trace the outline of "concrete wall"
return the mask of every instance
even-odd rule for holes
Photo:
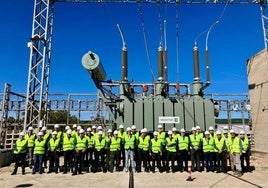
[[[257,152],[268,153],[268,146],[267,142],[268,134],[268,55],[266,50],[264,49],[249,59],[247,62],[248,85],[249,87],[250,101],[252,117],[252,122],[254,137],[255,146],[254,150]]]

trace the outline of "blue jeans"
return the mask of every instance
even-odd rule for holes
[[[125,169],[128,170],[129,170],[129,166],[128,162],[130,159],[130,163],[132,171],[135,171],[135,167],[134,154],[134,150],[125,150]]]
[[[35,154],[34,157],[34,164],[33,173],[40,172],[38,173],[42,173],[42,169],[43,159],[44,155],[42,154]]]

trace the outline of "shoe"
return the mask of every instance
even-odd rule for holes
[[[128,172],[128,169],[125,169],[125,172]]]
[[[63,171],[63,174],[67,174],[66,170],[64,173]]]
[[[58,174],[58,171],[54,172],[57,174]]]
[[[72,177],[73,176],[77,175],[77,173],[72,173]]]
[[[10,175],[16,175],[16,172],[14,172]]]
[[[36,172],[32,172],[33,176],[35,173]]]
[[[47,174],[53,173],[52,172],[52,171],[48,171]]]
[[[40,174],[44,173],[42,172],[42,171],[38,173]]]
[[[25,175],[27,173],[23,172],[22,171],[22,175]]]

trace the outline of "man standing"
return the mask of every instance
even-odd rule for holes
[[[152,158],[152,172],[155,173],[155,162],[157,163],[157,167],[161,173],[162,171],[161,164],[162,148],[162,142],[159,138],[158,140],[158,132],[155,131],[153,134],[154,138],[152,138],[150,144],[151,142],[150,147],[150,155]]]
[[[147,129],[145,128],[141,130],[141,136],[139,138],[138,143],[139,141],[138,148],[138,153],[139,155],[138,160],[137,171],[140,172],[141,172],[141,161],[143,161],[143,165],[145,169],[145,172],[149,172],[148,156],[149,154],[150,137],[151,136],[147,135]]]
[[[86,154],[87,155],[86,158],[86,162],[88,169],[91,165],[92,168],[93,164],[93,157],[94,147],[93,149],[94,136],[91,131],[92,131],[90,127],[87,128],[87,132],[86,136],[88,140],[88,146]],[[89,172],[89,169],[88,170]]]
[[[53,170],[57,175],[59,168],[59,164],[60,148],[60,140],[61,139],[57,138],[57,133],[58,132],[54,131],[52,133],[52,138],[50,138],[48,143],[49,159],[49,168],[48,173],[51,173]]]
[[[64,170],[63,174],[66,174],[67,172],[67,164],[68,164],[71,170],[72,173],[73,171],[73,161],[74,149],[76,142],[76,138],[72,136],[72,131],[70,128],[67,132],[67,137],[66,135],[63,139],[63,145],[64,161]]]
[[[200,155],[201,141],[200,137],[197,135],[197,131],[195,127],[192,128],[192,133],[189,138],[190,144],[191,163],[192,165],[192,172],[196,171],[194,170],[201,171],[200,166]]]
[[[85,136],[84,132],[86,132],[82,129],[80,129],[79,132],[79,136],[77,137],[77,141],[75,146],[75,150],[74,163],[75,169],[72,175],[77,175],[77,173],[82,174],[84,158],[85,158],[85,154],[88,144],[88,140]]]
[[[129,126],[127,129],[127,134],[124,139],[125,140],[124,144],[125,154],[125,170],[127,173],[130,169],[129,168],[129,162],[131,166],[131,171],[133,172],[137,171],[135,169],[136,167],[134,159],[134,155],[135,143],[136,140],[134,135],[132,135],[131,129]]]
[[[178,144],[179,160],[179,168],[180,172],[187,171],[188,171],[188,160],[189,144],[189,139],[186,135],[185,137],[185,129],[181,129],[181,131],[180,129],[181,135],[182,136],[178,137]],[[184,167],[183,165],[184,162]]]
[[[106,172],[104,160],[105,160],[105,152],[106,140],[107,139],[103,138],[103,133],[104,132],[100,131],[98,133],[98,138],[94,140],[94,146],[95,150],[94,154],[95,158],[95,162],[94,162],[95,164],[93,172],[97,172],[98,170],[98,168],[102,167],[103,172]]]
[[[241,130],[243,131],[240,131],[240,138],[242,142],[243,150],[242,148],[241,163],[242,171],[245,172],[250,172],[250,145],[248,137],[245,135],[245,131]],[[246,166],[245,168],[244,161],[246,162]]]
[[[223,135],[222,137],[221,131],[217,130],[219,131],[216,131],[217,138],[216,136],[215,141],[215,147],[217,151],[216,155],[217,161],[217,173],[224,172],[224,173],[227,172],[227,168],[225,158],[226,160],[226,155],[227,151],[226,153],[227,148],[225,143],[225,139]]]
[[[17,172],[18,167],[20,162],[21,162],[22,173],[24,176],[25,172],[25,162],[27,147],[27,140],[23,137],[25,136],[24,132],[21,132],[19,135],[19,137],[16,142],[14,148],[15,167],[13,173],[10,175],[15,175]]]
[[[27,148],[28,152],[29,168],[32,169],[33,163],[33,158],[34,144],[36,137],[36,136],[33,132],[34,128],[33,130],[33,127],[30,126],[28,129],[28,133],[25,135],[25,139],[28,141]]]
[[[166,155],[166,150],[165,146],[166,142],[166,133],[167,132],[163,131],[163,127],[162,125],[158,125],[158,139],[161,141],[162,145],[162,154],[161,159],[162,165],[161,165],[163,169],[165,169]],[[164,170],[159,171],[161,172]]]
[[[213,153],[215,150],[214,144],[215,145],[214,139],[211,135],[210,132],[206,131],[205,132],[205,137],[204,137],[202,142],[203,144],[203,150],[205,159],[206,169],[207,172],[212,171],[210,172],[214,171],[213,162]]]
[[[171,168],[173,173],[175,173],[175,164],[174,166],[175,161],[176,151],[177,139],[174,138],[172,134],[172,131],[168,131],[168,137],[166,139],[166,148],[167,152],[166,161],[166,172],[169,173],[169,161],[171,161]]]
[[[32,174],[36,174],[34,173],[39,172],[39,174],[42,174],[43,172],[42,166],[43,162],[43,160],[45,153],[46,142],[45,141],[43,138],[43,133],[41,132],[39,132],[36,141],[35,139],[34,148],[34,167],[32,173]]]
[[[114,168],[114,163],[116,167],[116,171],[119,171],[119,166],[120,160],[119,156],[120,152],[121,140],[118,136],[118,132],[116,129],[113,133],[113,137],[111,138],[110,151],[110,162],[109,171],[112,172],[113,172]]]

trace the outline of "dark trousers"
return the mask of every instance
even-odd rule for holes
[[[216,153],[217,163],[217,169],[214,169],[218,171],[216,172],[226,172],[227,170],[227,164],[226,155],[226,151],[222,151],[221,153]]]
[[[34,154],[34,164],[33,173],[40,172],[38,173],[42,173],[42,167],[44,154]]]
[[[179,169],[182,173],[183,169],[184,171],[188,171],[188,150],[179,150]],[[184,162],[184,166],[183,164]]]
[[[21,153],[19,154],[14,154],[15,165],[14,172],[15,173],[17,173],[17,170],[21,163],[22,173],[25,173],[25,167],[26,157],[26,153]]]
[[[191,154],[191,159],[192,167],[192,171],[196,171],[194,170],[200,171],[200,150],[196,150],[192,149],[190,150]]]
[[[163,170],[161,168],[161,158],[160,153],[152,153],[151,157],[152,161],[152,171],[155,172],[155,163],[157,163],[157,167],[159,170],[159,171]]]
[[[138,158],[137,171],[140,172],[141,172],[141,164],[142,162],[146,172],[149,172],[148,163],[148,158],[149,152],[147,151],[142,150],[144,149],[138,149]]]
[[[98,170],[98,168],[102,167],[103,172],[105,172],[106,171],[105,166],[104,159],[105,161],[105,149],[102,149],[99,151],[95,149],[94,153],[95,159],[94,164],[94,168],[93,172],[97,172]]]
[[[250,171],[250,154],[249,149],[246,153],[242,153],[241,158],[240,156],[241,162],[241,167],[243,172],[247,172]],[[244,162],[246,162],[246,166],[245,168]]]
[[[166,170],[168,173],[169,169],[169,161],[171,161],[171,168],[174,173],[175,169],[175,167],[174,169],[175,163],[174,165],[175,161],[176,152],[173,152],[167,151],[166,160]]]
[[[73,170],[73,150],[67,150],[69,151],[64,151],[64,173],[67,173],[67,164],[70,168],[72,172]]]
[[[74,170],[74,174],[81,173],[82,173],[83,167],[83,163],[85,155],[82,151],[83,150],[79,150],[78,154],[77,152],[75,152],[74,157],[74,168],[75,166]]]
[[[116,150],[118,151],[110,151],[110,159],[109,170],[112,172],[114,170],[114,166],[116,166],[116,170],[118,171],[119,170],[119,166],[120,160],[119,155],[120,151]]]
[[[206,167],[206,171],[208,172],[209,171],[213,171],[213,152],[204,152],[205,161],[206,165],[205,163]]]
[[[57,173],[59,168],[59,157],[60,155],[59,151],[55,151],[51,152],[50,150],[49,155],[49,172],[52,172],[53,171]]]
[[[90,167],[88,166],[93,166],[93,159],[94,149],[92,148],[88,148],[86,152],[86,165],[84,166]]]

